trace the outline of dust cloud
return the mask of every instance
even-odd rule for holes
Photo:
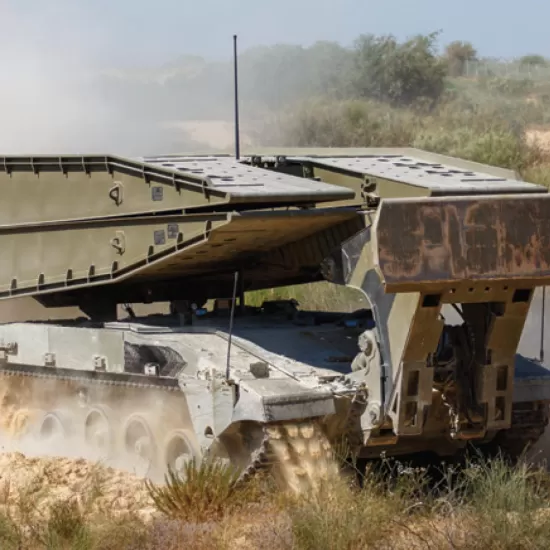
[[[94,449],[87,447],[73,427],[72,437],[65,439],[53,436],[48,440],[38,439],[38,428],[44,412],[37,397],[40,384],[36,381],[34,391],[29,392],[29,385],[25,388],[3,383],[0,392],[0,414],[1,418],[0,439],[0,508],[16,503],[32,492],[34,508],[46,514],[56,502],[75,501],[80,507],[88,496],[96,492],[98,497],[94,503],[95,511],[108,510],[110,514],[136,513],[146,520],[152,519],[156,512],[148,492],[143,482],[143,474],[132,467],[132,460],[125,460],[122,454],[112,457],[103,456]],[[76,421],[82,418],[81,411],[68,399],[61,399],[59,404],[61,411]]]
[[[320,424],[314,421],[298,423],[289,423],[285,425],[277,425],[269,427],[270,443],[274,476],[281,486],[296,494],[310,493],[322,489],[328,483],[339,476],[339,465],[335,450]]]
[[[98,504],[114,510],[134,511],[149,515],[153,512],[151,500],[143,481],[146,477],[157,483],[163,483],[164,444],[176,429],[187,425],[188,420],[182,414],[182,395],[177,392],[168,396],[149,391],[146,396],[127,388],[123,390],[110,386],[90,388],[84,391],[76,382],[3,375],[0,379],[0,495],[7,486],[16,494],[30,485],[40,488],[46,504],[57,499],[81,498],[86,485],[100,478],[102,491]],[[128,427],[136,415],[147,422],[152,440],[145,441],[146,452],[141,455],[135,453],[135,442],[147,439],[147,434]],[[90,406],[105,413],[98,423],[98,415],[91,422]]]
[[[176,429],[189,426],[189,419],[185,415],[184,397],[180,392],[169,393],[150,389],[146,393],[127,387],[95,384],[85,386],[75,381],[3,375],[0,379],[0,449],[5,452],[22,452],[30,456],[63,456],[98,461],[107,466],[127,471],[140,477],[162,478],[164,471],[162,464],[165,439]],[[136,454],[134,440],[148,439],[147,448],[142,455]],[[149,430],[149,435],[140,423],[130,426],[130,420],[137,416]],[[53,413],[53,421],[46,421],[46,415]]]
[[[148,492],[140,478],[122,471],[97,465],[81,458],[55,457],[25,455],[19,452],[4,452],[0,453],[0,509],[15,499],[24,499],[31,491],[33,507],[42,516],[56,503],[74,501],[81,507],[88,494],[97,489],[102,492],[94,503],[94,511],[108,511],[109,515],[135,513],[145,520],[150,520],[156,515],[156,510]]]
[[[101,37],[88,30],[84,11],[63,1],[56,1],[45,6],[17,7],[17,15],[6,2],[0,3],[0,18],[3,22],[0,42],[0,155],[19,155],[107,153],[129,155],[141,155],[176,151],[185,141],[185,132],[165,129],[151,113],[151,105],[144,100],[135,102],[135,107],[125,109],[123,100],[113,94],[113,86],[106,86],[102,80],[102,71],[94,61],[94,50],[101,46]],[[26,486],[40,487],[48,498],[63,500],[81,493],[83,484],[90,481],[98,471],[106,491],[102,502],[108,509],[143,510],[151,506],[141,480],[144,475],[143,465],[119,450],[105,457],[83,441],[83,410],[69,392],[64,398],[48,404],[48,396],[61,397],[44,379],[17,384],[15,378],[3,376],[0,380],[0,493],[24,491]],[[31,298],[0,301],[0,322],[80,317],[82,313],[76,308],[47,309]],[[64,417],[70,419],[71,436],[65,444],[57,438],[46,440],[37,438],[36,431],[45,412],[60,408]],[[144,403],[118,399],[115,410],[124,409],[126,419],[130,408],[141,412]],[[161,417],[154,403],[147,403],[147,416],[156,420]],[[108,396],[95,395],[99,403],[106,400]]]
[[[0,41],[0,155],[109,153],[133,156],[174,152],[189,147],[190,143],[182,129],[166,127],[157,115],[158,106],[142,91],[134,94],[131,84],[113,76],[109,78],[104,67],[97,60],[104,43],[101,31],[88,25],[86,10],[61,0],[50,4],[30,8],[17,7],[17,13],[5,2],[0,4],[0,17],[3,23]]]
[[[86,65],[86,55],[73,36],[66,35],[67,43],[55,39],[56,27],[48,32],[40,23],[41,13],[26,18],[10,13],[8,5],[2,5],[3,31],[0,35],[1,66],[0,79],[0,107],[1,111],[0,150],[3,154],[59,153],[64,151],[75,153],[99,147],[102,135],[108,135],[109,106],[91,93],[83,76],[82,67]]]

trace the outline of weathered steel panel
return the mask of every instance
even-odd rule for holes
[[[382,202],[375,227],[375,256],[385,284],[392,285],[416,283],[452,282],[464,280],[520,279],[550,277],[550,195],[528,195],[467,198],[391,199]]]

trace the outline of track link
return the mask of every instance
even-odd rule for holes
[[[275,478],[286,487],[295,492],[318,488],[322,483],[339,474],[339,468],[334,456],[332,445],[327,437],[319,420],[312,420],[308,421],[290,422],[265,426],[268,437],[268,462],[272,468]]]

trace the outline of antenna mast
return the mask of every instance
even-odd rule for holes
[[[235,309],[235,305],[237,293],[238,271],[234,272],[234,285],[232,297],[230,316],[230,321],[228,339],[227,357],[226,370],[226,380],[230,380],[230,357],[232,340],[233,326]]]
[[[237,35],[233,35],[233,42],[234,72],[234,105],[235,127],[235,156],[238,161],[240,157],[240,143],[239,120],[238,90],[238,75],[237,52]]]
[[[544,345],[545,313],[545,294],[546,288],[544,285],[542,288],[541,317],[541,323],[540,346],[540,362],[543,363],[544,361]]]

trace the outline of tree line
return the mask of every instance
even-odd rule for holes
[[[464,75],[468,63],[478,61],[478,53],[472,43],[460,41],[449,43],[440,54],[437,47],[439,33],[430,33],[401,41],[390,35],[378,36],[371,34],[360,35],[349,48],[331,41],[319,41],[309,47],[285,44],[255,47],[243,52],[239,59],[240,93],[249,110],[256,106],[279,111],[298,101],[321,97],[338,100],[371,99],[397,106],[425,105],[429,108],[435,106],[443,98],[450,79]],[[196,56],[184,56],[166,70],[166,77],[137,82],[127,77],[120,78],[104,77],[100,82],[112,99],[119,99],[123,108],[140,110],[146,100],[148,106],[147,111],[154,118],[172,117],[185,111],[195,118],[224,116],[229,113],[233,92],[232,65],[230,61],[208,61]],[[540,55],[526,55],[518,61],[522,65],[532,67],[548,66],[548,61]]]

